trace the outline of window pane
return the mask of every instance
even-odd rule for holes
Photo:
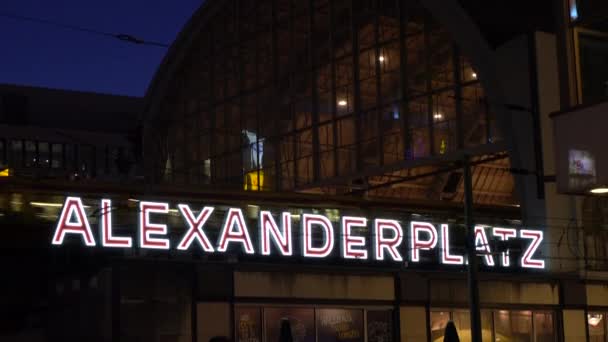
[[[589,337],[591,342],[604,342],[606,337],[605,324],[605,315],[601,313],[589,313],[587,319],[589,330]]]
[[[33,141],[26,141],[25,144],[25,153],[26,151],[25,160],[25,166],[28,167],[32,167],[36,166],[37,161],[36,150],[36,143]]]
[[[384,310],[380,311],[367,311],[367,342],[388,342],[392,341],[392,311],[388,310]]]
[[[45,142],[40,142],[38,143],[39,155],[39,166],[48,168],[50,165],[50,150],[49,143]]]
[[[61,144],[52,144],[51,147],[51,167],[54,168],[61,168],[63,163],[63,145]]]
[[[4,140],[0,140],[0,168],[2,168],[6,167],[7,163],[7,148]]]
[[[442,341],[444,333],[444,331],[450,316],[449,311],[433,311],[430,313],[431,327],[431,341]]]
[[[240,342],[257,342],[261,341],[261,324],[260,309],[256,307],[237,307],[235,310],[235,316],[236,340]]]
[[[534,315],[534,323],[536,339],[536,342],[550,342],[555,341],[554,331],[553,316],[552,312],[535,312]]]
[[[581,81],[583,99],[583,103],[596,103],[608,99],[608,65],[606,61],[608,57],[608,40],[605,34],[597,32],[594,34],[589,34],[579,33],[579,46]]]
[[[495,312],[495,332],[497,340],[508,341],[512,340],[524,342],[533,341],[531,314],[531,311],[515,311],[499,310]]]
[[[316,309],[318,340],[320,342],[336,342],[349,341],[353,342],[360,341],[364,341],[363,314],[363,310],[343,309]]]
[[[459,310],[453,312],[453,320],[457,330],[460,340],[464,342],[467,341],[471,341],[470,314],[468,310]]]
[[[293,341],[304,342],[315,342],[315,337],[314,310],[306,308],[269,308],[264,309],[265,341],[279,341],[281,334],[281,325],[286,325],[290,328]]]

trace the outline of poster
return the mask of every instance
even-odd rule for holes
[[[363,311],[359,309],[317,309],[317,325],[319,341],[322,342],[333,342],[331,341],[347,342],[364,341],[363,316]]]
[[[235,307],[235,318],[236,340],[239,342],[261,342],[261,320],[260,309],[255,307]]]
[[[392,311],[388,310],[379,310],[375,311],[367,311],[367,326],[368,342],[388,342],[392,341]]]
[[[265,341],[272,342],[280,342],[281,326],[283,321],[286,320],[291,328],[292,342],[315,342],[314,309],[310,308],[264,308],[265,334]]]

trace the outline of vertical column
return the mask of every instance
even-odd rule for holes
[[[382,95],[381,72],[381,61],[380,63],[381,50],[379,44],[380,39],[379,24],[379,8],[380,4],[378,0],[374,1],[374,34],[375,68],[376,94],[377,92],[376,101],[376,116],[377,122],[376,133],[377,137],[376,146],[378,156],[377,157],[377,161],[379,165],[384,165],[384,143],[382,127],[383,125],[383,111],[382,106],[383,102]]]
[[[427,13],[424,19],[424,43],[425,65],[426,90],[427,94],[427,118],[429,137],[429,155],[433,155],[435,150],[434,147],[434,116],[433,109],[432,74],[431,54],[430,27],[430,23],[431,19]]]
[[[111,334],[113,342],[120,342],[121,320],[120,314],[121,298],[121,282],[120,267],[115,264],[112,266],[111,283]]]
[[[469,156],[465,155],[463,159],[465,198],[465,206],[464,210],[466,225],[466,242],[468,266],[468,286],[471,333],[472,342],[482,342],[480,313],[478,283],[477,275],[478,261],[476,251],[473,212],[473,202],[472,179],[471,169]]]
[[[274,171],[275,175],[274,180],[274,191],[281,191],[281,150],[281,128],[280,105],[280,101],[272,101],[273,106],[272,110],[274,119],[274,135],[269,143],[274,145],[274,152],[273,156],[274,160]],[[279,86],[279,66],[280,60],[278,44],[278,7],[277,0],[272,0],[272,21],[271,25],[272,43],[273,87],[275,94],[281,93]]]
[[[359,79],[360,79],[359,72],[359,53],[358,30],[357,20],[355,16],[357,15],[354,10],[354,0],[351,0],[351,28],[352,50],[353,68],[354,102],[353,108],[355,117],[355,148],[356,156],[355,160],[356,164],[356,169],[359,173],[363,167],[362,156],[362,148],[361,144],[362,130],[361,95]]]
[[[311,74],[312,100],[312,129],[313,151],[313,182],[319,181],[320,177],[320,162],[319,131],[318,84],[318,73],[315,67],[313,49],[314,48],[313,35],[315,25],[314,22],[314,5],[313,0],[309,0],[309,23],[307,45],[308,43],[309,63],[309,71]]]
[[[191,338],[192,342],[198,342],[198,312],[197,308],[198,290],[198,274],[196,266],[192,266],[191,283],[191,321],[190,319],[191,327]]]
[[[333,154],[334,176],[339,176],[339,171],[338,132],[336,93],[336,68],[334,47],[335,31],[336,33],[335,24],[335,12],[334,1],[329,1],[330,18],[329,19],[329,52],[330,68],[331,106],[332,124],[333,146]]]
[[[407,19],[408,17],[406,9],[406,3],[403,1],[398,1],[399,21],[399,36],[400,58],[401,59],[400,66],[400,85],[401,89],[400,98],[400,110],[401,136],[403,147],[403,159],[406,160],[410,157],[409,152],[411,147],[410,143],[409,124],[409,110],[407,68],[407,63],[408,59],[407,54],[406,35]]]
[[[454,44],[453,51],[453,61],[452,59],[453,67],[454,88],[455,96],[455,107],[457,124],[458,144],[458,149],[463,149],[465,144],[464,137],[463,121],[462,94],[461,76],[460,59],[460,51],[458,47]],[[488,126],[488,123],[485,125]]]

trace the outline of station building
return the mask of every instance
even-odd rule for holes
[[[608,304],[606,199],[598,195],[608,183],[601,134],[605,96],[598,90],[607,79],[599,61],[607,46],[601,29],[608,13],[600,1],[487,2],[434,0],[309,0],[207,0],[192,17],[169,50],[147,92],[142,114],[144,183],[30,181],[6,176],[2,218],[23,228],[12,232],[15,241],[30,241],[28,265],[48,270],[36,279],[49,286],[44,305],[21,315],[41,335],[64,339],[112,341],[205,341],[218,336],[248,342],[282,340],[287,329],[294,341],[442,341],[446,322],[454,321],[462,340],[470,340],[464,233],[465,182],[472,183],[483,341],[606,341]],[[12,271],[23,273],[23,262]]]

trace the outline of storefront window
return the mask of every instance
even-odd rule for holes
[[[553,314],[548,312],[514,311],[504,310],[481,310],[482,339],[484,342],[499,341],[514,341],[523,342],[528,341],[533,342],[555,341]],[[435,342],[443,341],[444,331],[448,321],[453,321],[455,325],[461,341],[471,341],[470,318],[468,310],[434,310],[430,312],[431,330],[431,340]],[[531,321],[534,316],[534,322]]]
[[[282,333],[291,333],[292,342],[315,342],[315,330],[314,310],[307,308],[266,308],[264,311],[265,335],[265,341],[279,341]],[[286,332],[287,327],[288,331]]]
[[[392,340],[392,312],[389,310],[383,310],[379,311],[373,310],[375,311],[367,311],[367,342],[388,342]]]
[[[496,338],[502,341],[533,341],[533,336],[531,315],[531,311],[515,311],[499,310],[494,312],[494,317]]]
[[[334,342],[345,341],[360,342],[364,341],[363,314],[363,310],[343,309],[320,309],[316,311],[317,313],[317,317],[318,341],[323,342]]]
[[[392,311],[379,309],[371,310],[366,310],[362,308],[322,308],[300,307],[274,307],[238,306],[235,310],[235,334],[237,342],[281,341],[287,338],[295,342],[391,342],[393,338],[393,326]]]
[[[534,314],[534,327],[536,339],[534,340],[537,342],[550,342],[555,341],[554,327],[553,318],[553,314],[546,312],[538,312]]]
[[[260,342],[262,334],[261,325],[261,316],[260,309],[255,307],[237,307],[235,313],[236,325],[235,323],[237,341],[244,342]]]
[[[602,342],[606,341],[606,318],[605,320],[606,315],[603,313],[594,312],[587,315],[587,321],[589,333],[589,342]]]

